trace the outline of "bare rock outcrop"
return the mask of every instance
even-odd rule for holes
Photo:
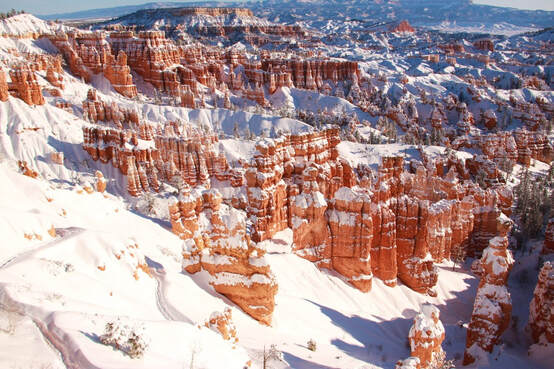
[[[494,346],[498,343],[501,335],[508,328],[512,309],[511,298],[506,286],[508,275],[514,261],[508,248],[508,240],[507,235],[512,225],[512,220],[502,215],[498,219],[499,236],[495,237],[489,241],[489,245],[483,252],[481,259],[472,268],[479,271],[481,278],[476,297],[473,311],[467,334],[466,348],[463,361],[464,365],[471,364],[493,350]]]
[[[44,105],[45,101],[35,75],[33,71],[27,65],[22,65],[10,71],[11,82],[9,85],[9,89],[12,94],[25,102],[29,105]]]
[[[545,262],[538,276],[538,280],[530,306],[529,323],[531,330],[533,341],[536,343],[554,343],[554,271],[551,262]]]
[[[406,19],[401,21],[389,27],[389,31],[392,32],[404,32],[413,33],[416,31],[415,30]]]
[[[0,70],[0,101],[7,101],[9,96],[8,83],[7,85],[5,72],[2,70]]]
[[[411,357],[419,358],[419,365],[415,367],[423,369],[432,368],[444,360],[445,354],[442,348],[442,343],[445,338],[445,330],[443,325],[439,318],[440,312],[436,307],[430,304],[423,304],[420,312],[414,319],[414,323],[409,332],[409,339],[411,351]]]
[[[234,343],[238,342],[237,332],[236,327],[232,319],[232,310],[228,307],[226,307],[223,312],[215,311],[211,314],[209,320],[204,323],[205,327],[209,328],[220,334],[226,340],[231,341]]]
[[[206,270],[212,277],[210,283],[216,291],[226,296],[252,317],[269,326],[274,306],[274,296],[278,290],[269,266],[265,260],[263,250],[256,248],[256,244],[252,243],[246,233],[246,222],[242,213],[222,203],[222,198],[217,190],[192,191],[184,190],[179,199],[170,203],[169,209],[173,232],[185,241],[183,252],[183,269],[190,273]]]
[[[488,39],[480,39],[476,41],[473,44],[474,47],[480,50],[487,51],[494,51],[494,44],[492,40]]]
[[[131,98],[137,96],[137,89],[133,82],[133,79],[130,73],[130,68],[127,64],[127,56],[124,51],[120,51],[116,59],[111,54],[106,57],[106,62],[104,68],[104,75],[111,83],[113,88],[122,95]]]

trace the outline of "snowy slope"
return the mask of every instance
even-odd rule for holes
[[[0,21],[0,35],[5,37],[12,36],[25,36],[33,33],[38,34],[50,34],[61,28],[62,26],[54,23],[50,24],[30,14],[20,14]]]
[[[184,26],[184,30],[210,26],[230,26],[234,27],[245,26],[266,26],[274,24],[268,21],[260,19],[254,16],[250,16],[230,14],[216,16],[201,14],[195,15],[182,13],[183,8],[161,8],[157,9],[141,9],[136,12],[119,17],[105,23],[108,24],[137,25],[149,29],[170,23],[174,25],[180,24]]]
[[[274,343],[284,354],[284,361],[273,365],[275,369],[394,368],[395,361],[410,355],[406,342],[412,319],[425,301],[439,306],[446,329],[445,351],[450,359],[461,357],[478,281],[467,266],[454,272],[450,263],[441,265],[436,299],[419,294],[402,285],[392,288],[375,279],[372,291],[364,294],[347,283],[336,273],[319,270],[311,263],[291,253],[291,229],[287,229],[260,246],[270,250],[267,259],[279,285],[272,327],[262,326],[212,289],[206,272],[190,275],[182,270],[182,241],[170,232],[165,194],[161,194],[156,215],[142,215],[126,194],[124,177],[111,166],[93,162],[83,149],[81,106],[90,86],[65,73],[63,98],[71,105],[72,114],[53,106],[55,98],[46,95],[47,105],[32,107],[13,97],[0,104],[0,224],[0,346],[0,367],[105,368],[189,368],[193,359],[197,368],[241,368],[252,359],[252,369],[260,368],[260,352]],[[138,110],[142,120],[156,126],[172,120],[219,132],[223,137],[216,148],[231,162],[250,159],[255,151],[255,141],[234,138],[235,131],[271,136],[277,131],[306,132],[313,128],[295,119],[223,109],[188,109],[126,99],[117,94],[102,76],[95,76],[92,83],[102,100]],[[416,97],[419,87],[438,97],[466,88],[459,76],[420,61],[406,61],[395,54],[374,54],[360,65],[364,74],[385,71],[390,78],[375,85],[393,101],[400,86],[397,75],[404,72],[409,76],[408,92]],[[548,368],[548,355],[527,357],[524,327],[532,282],[518,284],[515,278],[537,262],[536,253],[523,259],[509,284],[519,322],[507,332],[513,344],[500,347],[482,368]],[[339,111],[373,121],[377,120],[344,99],[304,90],[283,88],[271,97],[274,108]],[[106,323],[117,319],[141,331],[149,346],[143,359],[133,359],[99,342]],[[338,145],[339,154],[354,167],[361,163],[375,167],[382,155],[405,155],[408,159],[422,160],[415,145],[370,145],[344,141]],[[214,312],[230,306],[238,329],[239,343],[234,346],[210,330],[197,328]],[[0,55],[11,59],[10,48],[43,52],[50,46],[44,41],[0,39]],[[108,181],[108,194],[84,193],[81,187],[91,181],[95,169],[101,169]],[[553,101],[553,91],[513,90],[514,95],[527,100],[542,95]],[[37,180],[18,174],[16,160],[24,160],[40,174]],[[33,20],[11,28],[15,32],[41,32],[44,24]],[[445,148],[427,145],[424,152],[431,157],[441,155]],[[49,160],[52,152],[64,152],[65,160],[62,166]],[[461,67],[456,73],[485,73],[477,67]],[[306,346],[308,339],[317,341],[317,352],[309,351]],[[37,72],[40,85],[45,86],[44,72]],[[546,163],[531,169],[545,171]],[[491,104],[486,99],[474,109]],[[470,153],[458,152],[459,157],[469,158]],[[384,2],[391,7],[399,2]],[[366,51],[355,50],[362,57]],[[367,133],[375,128],[366,126]],[[509,49],[511,40],[503,46]]]
[[[262,326],[212,290],[204,272],[194,276],[181,272],[180,250],[181,241],[170,232],[168,223],[161,221],[154,222],[127,210],[125,202],[110,195],[78,193],[72,184],[55,185],[16,174],[7,161],[0,165],[1,184],[0,204],[16,204],[23,216],[11,217],[11,230],[2,232],[11,248],[0,248],[0,301],[5,309],[21,314],[13,320],[15,327],[9,339],[22,345],[13,355],[0,355],[1,366],[30,365],[38,361],[60,367],[60,360],[43,339],[52,341],[67,363],[74,363],[82,368],[188,368],[193,350],[197,353],[195,362],[205,368],[241,368],[247,360],[253,359],[253,368],[259,368],[258,353],[265,347],[275,343],[284,354],[285,362],[275,366],[285,368],[393,368],[396,359],[407,356],[406,338],[413,318],[423,302],[431,302],[440,308],[448,336],[444,346],[449,358],[463,353],[466,329],[457,325],[459,320],[468,321],[478,280],[468,272],[451,271],[451,265],[441,265],[437,299],[421,295],[404,286],[389,288],[376,279],[372,291],[365,294],[355,289],[335,274],[319,270],[311,263],[292,254],[283,245],[291,242],[290,230],[283,231],[266,244],[281,245],[267,256],[279,284],[272,327]],[[143,359],[132,359],[98,342],[105,323],[118,318],[127,324],[141,328],[149,346]],[[239,336],[239,346],[235,348],[211,331],[193,326],[208,318],[211,311],[220,310],[231,305]],[[58,234],[55,238],[30,241],[21,236],[21,231],[36,218],[43,217],[53,224]],[[547,368],[521,359],[516,348],[508,349],[492,367],[514,368],[521,367]],[[28,342],[43,356],[22,358],[21,350],[26,350]],[[135,266],[143,259],[153,270],[151,277]],[[312,353],[305,346],[309,339],[317,340],[318,350]],[[2,311],[0,315],[7,322],[8,312]],[[6,333],[0,332],[0,342],[6,340]],[[6,207],[2,205],[0,211],[6,215]]]

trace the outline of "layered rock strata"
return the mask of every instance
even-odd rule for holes
[[[531,330],[533,341],[536,343],[554,343],[554,271],[551,262],[545,262],[539,273],[538,280],[530,306],[529,323]]]
[[[106,33],[101,31],[95,32],[81,32],[76,31],[65,34],[61,33],[49,36],[50,41],[58,48],[65,59],[72,73],[77,76],[82,78],[86,83],[90,82],[92,74],[103,74],[111,83],[113,88],[124,96],[131,98],[137,96],[137,89],[130,72],[131,71],[127,63],[127,55],[121,51],[117,53],[113,52],[110,45],[106,39]]]
[[[40,87],[33,71],[27,65],[22,65],[10,71],[11,82],[9,84],[9,90],[14,96],[19,98],[29,105],[44,105],[45,101]]]
[[[183,251],[183,269],[190,273],[206,270],[212,277],[210,283],[216,291],[226,296],[248,314],[262,323],[269,325],[274,307],[274,296],[277,291],[277,286],[269,266],[264,257],[264,251],[256,247],[256,244],[251,242],[246,232],[246,220],[243,213],[222,203],[222,198],[217,190],[190,190],[185,189],[178,200],[172,201],[169,206],[172,231],[185,241]]]
[[[6,81],[6,76],[4,71],[0,69],[0,101],[7,101],[9,96],[9,92],[8,85]]]
[[[510,320],[512,307],[510,294],[507,289],[506,285],[509,272],[514,262],[511,253],[508,249],[508,239],[507,235],[512,225],[512,220],[502,215],[497,220],[499,236],[493,238],[489,241],[489,245],[484,251],[480,260],[472,267],[481,277],[467,334],[466,347],[463,364],[469,365],[488,353],[492,352],[493,348],[499,341],[501,335],[508,328]]]

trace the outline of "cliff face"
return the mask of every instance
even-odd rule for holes
[[[498,219],[498,230],[499,236],[492,238],[489,242],[489,246],[485,249],[481,258],[472,268],[476,270],[481,277],[467,334],[466,349],[464,356],[464,365],[470,364],[493,350],[503,332],[508,328],[512,309],[511,298],[506,286],[508,275],[514,261],[508,248],[508,240],[507,235],[511,229],[512,221],[502,215]]]
[[[6,81],[6,76],[3,70],[0,70],[0,101],[7,101],[9,96],[8,87],[8,85]]]
[[[531,330],[533,341],[537,343],[541,342],[542,337],[547,343],[554,343],[554,271],[550,262],[545,262],[539,274],[538,280],[530,306],[529,323]]]
[[[137,91],[130,73],[130,69],[127,63],[127,56],[123,51],[115,54],[106,39],[106,34],[103,32],[79,32],[75,31],[67,34],[63,33],[47,36],[50,40],[59,50],[65,59],[72,73],[77,76],[84,79],[88,84],[92,74],[102,74],[109,80],[116,91],[129,98],[133,98],[137,95]]]
[[[554,151],[549,141],[547,136],[540,132],[535,132],[524,129],[519,129],[513,132],[505,132],[491,133],[474,137],[472,137],[468,142],[467,137],[459,137],[453,143],[453,148],[457,149],[464,146],[469,147],[474,147],[480,149],[485,157],[495,162],[502,160],[510,160],[526,166],[530,165],[532,159],[538,160],[547,163],[551,161],[554,156]]]
[[[9,85],[9,90],[13,92],[15,96],[23,100],[29,105],[44,105],[45,101],[35,75],[31,69],[27,65],[22,65],[13,70],[10,70],[11,83]]]
[[[468,176],[470,168],[453,158],[433,162],[424,156],[424,164],[406,167],[401,157],[383,157],[377,171],[364,167],[353,168],[338,156],[338,129],[259,140],[252,161],[231,168],[223,155],[215,149],[216,136],[196,130],[190,126],[169,122],[156,130],[139,120],[136,113],[101,102],[92,90],[83,105],[84,115],[96,124],[84,127],[84,147],[94,159],[109,162],[127,175],[129,193],[133,196],[159,188],[159,181],[209,188],[213,180],[228,181],[230,186],[243,192],[246,197],[225,198],[227,204],[245,210],[251,226],[249,233],[255,243],[270,239],[279,231],[289,228],[293,230],[293,251],[321,267],[335,270],[361,291],[370,291],[374,275],[390,286],[396,285],[398,278],[415,291],[432,294],[439,275],[434,265],[462,249],[470,255],[479,255],[498,233],[496,220],[503,211],[508,213],[512,202],[511,192],[506,187],[499,186],[485,190],[470,182],[460,182]],[[220,285],[219,290],[237,300],[239,305],[262,320],[269,321],[272,288],[242,281],[243,291]],[[246,286],[257,285],[268,313],[249,311],[250,302],[245,302]],[[215,271],[204,262],[187,268],[192,271],[200,269]],[[174,221],[174,232],[182,237],[184,230]],[[242,262],[244,271],[241,275],[250,277],[253,272]],[[190,251],[195,258],[200,254]]]
[[[122,51],[120,51],[116,60],[111,54],[107,56],[103,74],[111,83],[115,90],[124,96],[131,98],[137,96],[137,89],[133,82],[133,80],[130,72],[130,68],[127,64],[127,55]]]
[[[278,290],[269,266],[265,260],[263,250],[256,248],[256,244],[252,243],[246,233],[246,223],[243,213],[223,204],[221,196],[217,190],[192,191],[184,190],[179,199],[170,203],[169,209],[173,232],[185,241],[183,252],[183,268],[191,274],[205,269],[213,278],[210,283],[216,291],[226,296],[254,318],[265,324],[270,324],[274,305],[274,296]]]
[[[275,92],[278,87],[294,87],[325,92],[336,86],[343,81],[350,81],[357,86],[360,78],[360,72],[357,62],[341,61],[311,57],[305,59],[278,57],[266,52],[260,53],[260,61],[252,62],[247,60],[246,54],[235,51],[226,52],[220,49],[203,46],[179,46],[165,36],[164,31],[142,31],[136,34],[131,31],[116,31],[112,32],[80,32],[60,33],[49,36],[50,41],[60,50],[73,74],[89,82],[92,75],[101,73],[109,80],[116,91],[127,97],[132,98],[138,94],[130,72],[134,71],[158,90],[181,99],[181,106],[192,108],[202,105],[202,96],[199,92],[198,83],[207,86],[213,93],[217,89],[224,91],[228,89],[263,106],[268,105],[263,86],[268,86],[269,94]],[[297,33],[295,29],[273,29],[265,31],[280,34]],[[237,74],[233,69],[242,64],[244,71]],[[224,27],[218,33],[236,32],[235,28],[227,31]],[[217,12],[219,9],[199,9],[197,11]],[[254,32],[254,29],[246,29],[245,32]],[[202,28],[202,32],[210,32],[210,30]],[[228,72],[224,71],[228,65]],[[226,9],[220,10],[225,13]]]
[[[473,185],[463,185],[456,180],[456,168],[452,166],[451,178],[441,178],[437,173],[444,173],[443,163],[431,163],[426,167],[414,168],[414,173],[406,172],[401,158],[384,158],[373,182],[364,172],[364,168],[353,169],[345,162],[338,159],[336,149],[336,131],[330,130],[323,133],[306,135],[273,141],[265,141],[257,146],[257,154],[245,174],[249,205],[247,209],[254,225],[253,240],[258,242],[267,239],[288,226],[293,230],[294,252],[323,267],[333,269],[347,277],[352,284],[365,291],[370,289],[373,274],[393,287],[398,278],[415,290],[423,293],[430,292],[438,280],[434,262],[450,257],[453,249],[463,248],[471,254],[480,254],[491,238],[497,235],[496,218],[511,202],[509,191],[501,187],[485,191]]]
[[[392,32],[403,32],[414,33],[415,29],[411,26],[407,20],[402,21],[389,27],[389,31]]]

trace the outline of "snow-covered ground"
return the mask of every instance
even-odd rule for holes
[[[107,194],[79,192],[73,184],[48,182],[17,174],[9,160],[0,164],[0,227],[3,237],[0,253],[0,342],[8,342],[13,349],[0,354],[1,367],[38,367],[49,364],[61,368],[60,353],[67,367],[94,368],[187,368],[194,353],[197,368],[241,368],[251,358],[255,369],[260,365],[259,355],[263,348],[274,344],[283,352],[286,363],[275,363],[282,368],[393,368],[396,360],[410,355],[406,342],[413,318],[425,301],[439,306],[447,337],[443,345],[449,357],[461,358],[465,342],[465,326],[471,315],[478,279],[464,268],[453,271],[450,263],[439,265],[440,273],[436,299],[417,293],[402,285],[390,289],[377,279],[369,293],[359,292],[335,273],[317,269],[313,264],[290,253],[291,230],[282,231],[271,241],[267,258],[279,285],[272,327],[259,324],[210,287],[205,271],[193,276],[181,270],[181,241],[171,233],[168,222],[143,216],[132,211],[123,199]],[[119,320],[131,326],[140,328],[148,346],[142,359],[133,359],[98,342],[107,322]],[[196,328],[214,311],[221,311],[231,305],[240,343],[235,347],[210,330]],[[549,367],[529,360],[522,352],[527,342],[524,334],[516,342],[504,347],[490,366],[496,368]],[[525,283],[511,282],[510,288],[518,321],[517,329],[506,334],[519,335],[526,319],[531,292]],[[309,351],[306,346],[310,338],[317,342],[317,352]],[[136,266],[145,262],[153,271],[150,276]],[[536,254],[519,261],[528,264],[536,263]],[[24,238],[28,233],[41,234],[42,240]],[[46,232],[52,225],[58,234],[54,238]],[[523,270],[516,264],[513,275],[516,279]],[[30,356],[24,352],[42,353]]]
[[[13,97],[0,104],[0,348],[0,368],[205,368],[242,368],[251,360],[251,368],[260,368],[262,351],[274,344],[283,354],[283,361],[271,363],[275,369],[394,368],[396,361],[409,355],[407,340],[409,328],[422,303],[429,302],[439,307],[447,336],[443,345],[448,357],[460,362],[464,350],[467,324],[471,316],[478,278],[469,272],[469,263],[452,271],[452,263],[440,264],[436,298],[425,296],[401,285],[391,289],[375,278],[370,293],[362,293],[333,272],[322,270],[291,252],[292,232],[289,228],[264,243],[267,260],[279,286],[271,328],[261,325],[213,289],[206,271],[191,275],[182,270],[182,241],[171,232],[165,205],[167,192],[162,192],[156,215],[143,215],[126,193],[125,179],[115,167],[92,161],[81,146],[83,141],[81,105],[90,86],[65,72],[63,97],[71,106],[71,113],[55,107],[55,97],[46,96],[47,105],[32,107]],[[420,88],[437,98],[460,93],[467,87],[461,77],[491,73],[510,74],[494,66],[486,70],[474,60],[458,66],[435,65],[407,56],[413,43],[422,42],[414,35],[370,35],[370,39],[385,49],[382,53],[338,41],[327,49],[329,55],[359,59],[362,74],[370,77],[378,90],[394,102],[403,86],[398,82],[402,73],[408,77],[408,97],[418,99]],[[96,75],[92,82],[102,100],[138,110],[141,120],[156,126],[173,120],[218,133],[222,137],[216,147],[231,164],[239,160],[248,160],[255,154],[255,141],[243,136],[276,136],[280,132],[301,133],[315,128],[298,120],[258,113],[220,109],[191,109],[155,104],[142,94],[136,102],[119,96],[104,77]],[[509,286],[517,319],[505,336],[506,340],[480,368],[549,368],[552,353],[535,348],[531,356],[526,355],[530,342],[524,328],[535,281],[538,247],[530,255],[517,255]],[[269,98],[274,109],[339,112],[370,123],[359,127],[362,136],[380,132],[375,128],[377,119],[343,98],[294,88],[281,88]],[[405,156],[406,160],[422,160],[418,146],[401,144],[373,145],[344,141],[338,145],[339,155],[355,168],[360,164],[375,167],[383,156]],[[118,322],[140,332],[148,346],[143,357],[138,360],[100,342],[107,322]],[[199,328],[213,311],[220,311],[231,306],[240,342],[231,344],[209,329]],[[475,116],[492,105],[489,95],[507,101],[510,94],[527,102],[542,96],[552,103],[554,92],[525,89],[500,90],[488,91],[483,101],[470,107]],[[11,51],[40,52],[53,51],[47,40],[0,38],[0,61],[18,59]],[[3,22],[0,34],[53,33],[59,26],[36,21],[25,14],[18,23]],[[91,182],[95,170],[100,168],[108,181],[108,192],[87,194],[82,187]],[[25,160],[39,175],[37,180],[19,174],[16,160]],[[445,147],[424,146],[424,153],[430,157],[443,155]],[[526,41],[523,35],[502,41],[501,50]],[[51,162],[50,155],[62,151],[66,159],[62,165]],[[431,112],[431,105],[418,102],[423,121]],[[545,173],[549,166],[533,161],[532,172]],[[220,187],[226,199],[232,197],[234,189]],[[39,84],[46,87],[45,72],[37,72]],[[325,32],[343,30],[330,21]],[[306,347],[310,338],[318,344],[315,352]],[[463,159],[473,156],[468,150],[455,153]],[[381,72],[387,76],[383,81],[373,77]],[[138,78],[139,91],[147,91]],[[517,164],[513,178],[522,170]]]

